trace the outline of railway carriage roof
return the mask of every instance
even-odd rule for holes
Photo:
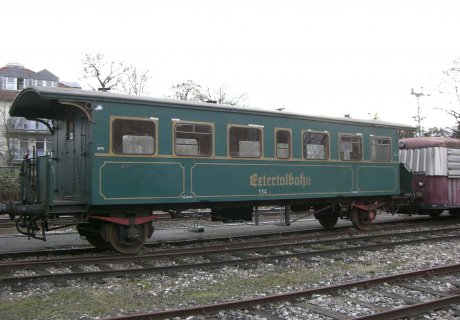
[[[417,138],[407,138],[399,140],[399,145],[401,149],[418,149],[425,148],[440,147],[456,149],[460,149],[460,139],[453,138],[439,137],[419,137]]]
[[[287,118],[315,120],[321,121],[352,124],[376,127],[386,127],[412,131],[415,129],[411,126],[375,120],[364,120],[342,117],[344,118],[332,117],[316,116],[251,108],[222,105],[199,102],[154,98],[94,91],[81,90],[77,89],[42,87],[32,87],[24,89],[20,92],[14,101],[10,110],[10,115],[13,116],[31,118],[46,118],[50,119],[54,118],[63,111],[67,107],[59,102],[64,101],[82,103],[101,103],[106,102],[153,106],[166,106],[174,108],[184,108],[197,109],[218,112],[224,112],[257,115],[262,115]]]

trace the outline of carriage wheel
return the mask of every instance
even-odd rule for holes
[[[323,214],[319,215],[316,217],[320,224],[326,229],[331,229],[337,224],[339,217],[340,216],[336,214],[331,212],[327,214]]]
[[[99,249],[104,249],[109,247],[109,245],[104,239],[102,236],[101,231],[102,227],[101,223],[95,222],[91,222],[93,223],[89,223],[81,224],[77,225],[77,229],[78,233],[86,239],[90,244]]]
[[[107,235],[109,242],[113,249],[121,253],[126,254],[132,254],[137,252],[143,245],[149,234],[149,223],[140,224],[135,226],[135,230],[129,230],[128,226],[111,223],[107,225]]]
[[[356,208],[351,209],[350,217],[354,227],[359,230],[363,231],[372,229],[372,224],[375,218],[375,211],[369,211],[360,210]]]

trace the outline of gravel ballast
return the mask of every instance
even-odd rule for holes
[[[260,263],[249,266],[231,266],[210,270],[197,270],[172,274],[157,274],[126,278],[109,278],[92,281],[84,280],[70,280],[63,284],[45,283],[30,285],[26,291],[17,291],[10,287],[2,287],[0,291],[0,319],[97,319],[108,316],[130,314],[217,302],[249,297],[269,295],[274,293],[294,291],[351,281],[457,263],[460,261],[460,240],[441,243],[433,243],[349,254],[344,253],[330,257],[314,257],[308,260],[292,259],[268,263]],[[269,313],[284,319],[328,319],[308,310],[302,303],[325,307],[354,316],[370,314],[372,310],[343,299],[338,300],[326,295],[319,295],[302,299],[297,303],[288,302],[276,305],[260,306],[260,315],[241,311],[221,312],[216,316],[222,319],[264,319],[263,313]],[[426,301],[434,297],[429,294],[420,295],[420,292],[403,287],[390,287],[381,286],[365,290],[349,290],[348,296],[377,305],[383,308],[392,308],[406,305],[403,300],[391,299],[379,293],[383,290],[393,290],[395,294],[408,296],[421,301]],[[434,279],[417,285],[441,291],[451,291],[460,290],[447,277],[441,281]],[[455,312],[460,312],[459,305],[450,309],[428,314],[424,319],[455,319]]]

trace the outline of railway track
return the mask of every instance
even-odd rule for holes
[[[307,234],[314,238],[323,237],[332,233],[338,237],[352,233],[358,233],[347,226],[340,226],[336,227],[332,230],[324,230],[322,227],[318,226],[307,229],[297,230],[291,230],[287,229],[282,231],[255,232],[251,234],[239,234],[236,232],[231,235],[216,237],[204,237],[175,240],[165,241],[153,241],[145,244],[144,248],[148,250],[157,249],[163,247],[174,247],[188,245],[201,245],[212,242],[226,242],[245,241],[249,239],[264,238],[270,238],[277,236],[287,238]],[[70,248],[66,245],[64,248],[32,250],[25,250],[0,252],[0,261],[8,259],[18,259],[30,257],[46,257],[68,255],[72,255],[95,254],[103,252],[112,253],[111,249],[97,249],[88,244],[87,246],[82,246]],[[374,225],[373,229],[362,234],[378,233],[385,232],[389,229],[394,231],[399,230],[406,230],[410,228],[426,228],[441,227],[457,223],[458,222],[450,217],[445,217],[435,220],[417,217],[417,219],[409,220],[383,221]],[[13,235],[10,235],[6,238],[10,238]],[[23,237],[21,234],[16,236]],[[0,236],[0,242],[1,238],[6,236]]]
[[[147,319],[151,320],[202,315],[204,319],[212,319],[216,313],[233,311],[232,315],[239,314],[243,316],[261,316],[267,319],[282,319],[296,317],[302,312],[309,313],[313,312],[328,319],[346,320],[351,319],[395,319],[417,315],[448,306],[460,304],[460,282],[452,281],[452,276],[457,278],[460,273],[460,263],[436,268],[432,268],[363,280],[304,290],[225,302],[170,310],[107,318],[105,320],[116,320],[123,319],[140,320]],[[313,304],[308,299],[312,297],[327,296],[337,301],[344,300],[349,301],[350,305],[363,306],[362,311],[357,317],[325,307],[320,304]],[[403,304],[396,308],[381,307],[377,304],[354,297],[357,290],[362,291],[375,291],[379,294],[397,300],[402,300]],[[412,297],[400,295],[390,292],[389,286],[399,287],[430,294],[433,298],[427,301],[422,301]],[[429,288],[428,283],[435,275],[438,281],[450,284],[454,282],[455,289],[444,291],[439,291]],[[277,305],[287,301],[292,308],[288,310],[284,307],[283,317],[276,314]],[[422,281],[428,286],[413,285]],[[451,277],[443,277],[446,273]]]
[[[306,259],[318,256],[326,256],[370,250],[377,250],[405,245],[414,245],[436,241],[451,241],[460,239],[459,227],[418,231],[365,235],[338,237],[334,233],[319,240],[317,235],[306,235],[287,239],[283,237],[274,239],[250,240],[239,243],[230,243],[178,249],[159,250],[141,255],[122,256],[118,255],[96,255],[79,257],[43,259],[31,261],[9,261],[0,263],[0,285],[13,286],[17,289],[26,288],[29,283],[48,281],[64,282],[70,279],[90,279],[138,275],[153,273],[168,273],[194,269],[202,269],[233,265],[254,264],[262,262],[286,260],[291,258]],[[194,261],[189,262],[192,256]]]

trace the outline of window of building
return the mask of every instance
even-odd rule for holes
[[[182,156],[193,156],[208,157],[212,155],[213,151],[213,130],[211,125],[204,124],[182,123],[175,124],[175,154]]]
[[[117,154],[149,155],[153,155],[156,151],[156,125],[154,121],[146,120],[116,119],[114,119],[112,123],[112,151]]]
[[[36,152],[37,156],[41,156],[45,155],[46,152],[45,147],[45,139],[43,138],[37,138],[36,141],[36,145],[35,143],[36,148]]]
[[[20,90],[24,89],[24,79],[20,78],[18,78],[17,81],[17,90]]]
[[[288,130],[281,130],[281,129],[276,131],[276,157],[280,159],[289,159],[291,156],[291,132]]]
[[[20,120],[22,118],[13,117],[9,117],[7,121],[7,128],[12,130],[16,130],[21,129],[21,125]]]
[[[26,155],[30,155],[27,157],[31,158],[29,147],[29,142],[28,138],[20,138],[19,143],[19,159],[24,159]]]
[[[20,158],[19,151],[19,138],[13,137],[12,137],[9,142],[9,145],[12,152],[13,158],[15,160],[23,160]]]
[[[16,90],[16,81],[15,81],[16,79],[11,77],[7,77],[6,80],[6,90]]]
[[[327,160],[329,157],[329,137],[327,133],[305,131],[303,134],[303,155],[304,159],[311,160]]]
[[[262,155],[262,131],[260,128],[244,127],[230,127],[229,132],[229,156],[236,158],[260,158]]]
[[[37,156],[42,156],[51,153],[52,149],[52,145],[53,145],[51,137],[43,137],[41,138],[35,138],[35,143],[27,138],[12,138],[11,143],[11,147],[14,153],[14,160],[23,160],[28,154],[28,159]]]
[[[362,137],[358,135],[341,135],[340,138],[340,159],[346,161],[361,161],[363,157],[362,150]]]
[[[380,162],[387,162],[391,161],[391,139],[389,138],[378,138],[376,137],[371,139],[372,159],[373,161]]]
[[[25,79],[25,87],[30,87],[35,85],[35,80],[31,79]]]

